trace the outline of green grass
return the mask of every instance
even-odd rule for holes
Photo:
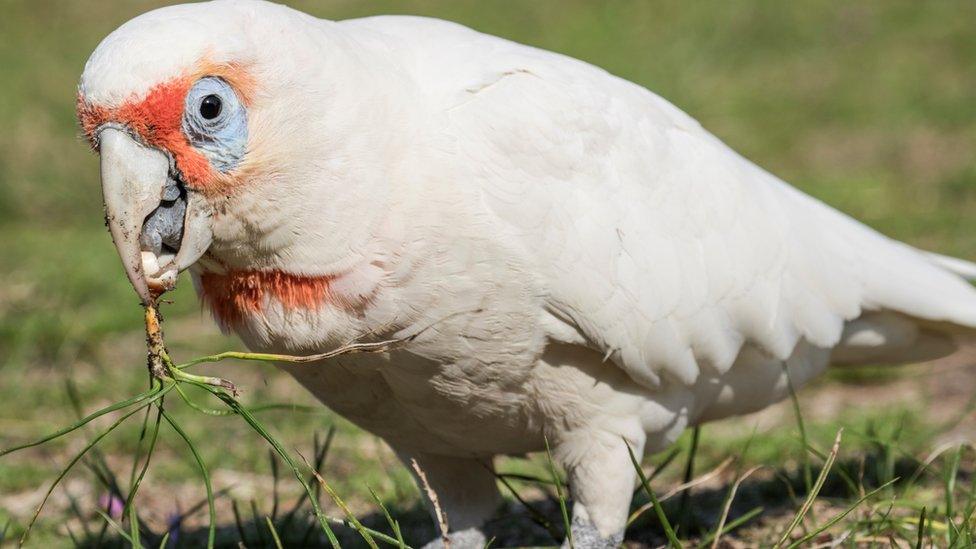
[[[330,19],[384,13],[412,13],[450,18],[484,31],[579,57],[655,90],[684,109],[743,154],[811,194],[897,238],[937,251],[976,259],[976,4],[967,0],[921,3],[906,0],[696,3],[562,0],[475,2],[361,1],[297,2],[296,6]],[[37,437],[77,419],[66,383],[70,378],[86,411],[146,389],[141,314],[102,223],[97,161],[78,136],[73,114],[75,87],[87,55],[112,28],[157,3],[137,0],[68,2],[4,0],[0,10],[0,194],[0,448]],[[706,474],[731,454],[742,452],[736,471],[764,465],[738,488],[726,525],[749,518],[729,535],[749,543],[773,545],[806,499],[806,464],[816,481],[840,426],[844,440],[816,501],[793,533],[807,535],[843,515],[825,531],[832,536],[897,539],[963,547],[971,542],[976,454],[950,446],[921,474],[918,463],[948,440],[970,439],[975,424],[969,412],[970,370],[877,367],[835,371],[799,396],[808,455],[787,402],[767,413],[705,426],[694,459],[695,475]],[[313,434],[336,429],[322,469],[330,485],[366,527],[390,533],[390,523],[369,490],[373,490],[410,542],[432,535],[409,475],[382,443],[322,408],[313,412],[272,410],[256,414],[287,450],[314,457]],[[174,405],[167,410],[195,444],[215,483],[218,540],[237,540],[232,501],[237,500],[249,545],[274,546],[272,530],[287,543],[305,535],[309,522],[304,514],[285,525],[265,518],[300,497],[300,487],[278,469],[278,501],[272,495],[276,476],[263,443],[241,422]],[[0,533],[9,518],[8,540],[21,534],[36,495],[84,443],[109,424],[101,420],[82,434],[0,459]],[[155,532],[164,530],[167,513],[189,509],[205,498],[196,463],[165,423],[137,506]],[[69,545],[66,528],[89,539],[121,539],[93,510],[101,493],[93,461],[72,473],[34,529],[33,546]],[[241,346],[215,330],[185,280],[166,309],[168,344],[181,360]],[[677,526],[681,542],[704,541],[713,531],[734,477],[725,475],[691,491],[689,506],[676,496],[660,509]],[[238,362],[206,366],[206,372],[235,379],[245,389],[244,404],[279,402],[315,405],[295,383],[268,367]],[[133,420],[99,445],[105,466],[126,482],[141,423]],[[563,522],[555,492],[544,483],[512,479],[511,485],[558,530]],[[681,453],[649,481],[659,495],[682,482],[692,440],[688,434],[678,443]],[[668,543],[657,514],[642,513],[627,537],[639,544]],[[539,479],[552,478],[544,458],[531,461],[503,459],[499,470]],[[553,540],[521,510],[507,539]],[[206,504],[185,520],[183,535],[206,535]],[[343,517],[342,511],[323,495],[327,513]],[[201,403],[209,395],[197,389],[191,396]],[[661,455],[650,457],[644,464],[662,464]],[[77,498],[77,514],[65,492]],[[634,508],[648,500],[639,493]]]

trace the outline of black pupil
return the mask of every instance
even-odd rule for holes
[[[203,118],[209,120],[216,118],[220,114],[222,106],[221,99],[215,95],[207,95],[202,101],[200,105],[200,113]]]

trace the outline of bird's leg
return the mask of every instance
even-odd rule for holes
[[[616,549],[622,542],[633,491],[637,476],[627,448],[628,443],[636,456],[642,456],[644,437],[642,430],[636,429],[624,436],[616,433],[585,431],[560,437],[553,449],[553,457],[566,468],[573,502],[571,529],[574,548],[579,549]],[[568,537],[562,547],[570,547]]]
[[[440,456],[422,453],[402,453],[398,455],[412,472],[425,498],[425,503],[439,529],[447,525],[447,544],[441,535],[427,544],[423,549],[439,549],[449,545],[451,549],[483,549],[487,540],[482,528],[503,503],[496,484],[490,459],[463,458]]]

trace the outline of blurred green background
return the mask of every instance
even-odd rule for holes
[[[976,33],[976,2],[891,0],[852,2],[813,0],[790,2],[757,0],[726,2],[534,0],[530,1],[291,1],[292,6],[332,20],[390,12],[429,15],[457,21],[482,31],[578,57],[645,86],[675,103],[740,152],[799,188],[893,236],[928,249],[976,260]],[[64,379],[73,378],[87,407],[132,394],[146,383],[141,363],[141,314],[102,222],[97,160],[81,139],[74,117],[75,86],[86,59],[102,38],[124,21],[162,3],[130,0],[106,1],[0,0],[0,167],[0,445],[34,436],[74,416],[64,391]],[[173,350],[179,354],[219,351],[238,344],[216,333],[185,282],[166,311]],[[4,513],[3,495],[30,493],[62,457],[56,445],[19,461],[0,460],[0,524]],[[269,395],[307,403],[307,397],[271,370],[238,366],[231,377],[253,376],[249,397]],[[352,485],[367,477],[393,491],[410,489],[401,470],[350,468],[343,477]],[[218,468],[259,469],[263,454],[226,453],[216,444],[209,456]],[[324,418],[279,416],[276,424],[297,441]],[[240,432],[229,428],[212,436],[231,445]],[[362,453],[360,443],[348,443],[348,455]],[[352,441],[356,429],[342,424]]]

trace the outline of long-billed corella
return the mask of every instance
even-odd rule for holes
[[[976,325],[976,292],[963,278],[976,274],[973,264],[925,253],[883,236],[794,189],[741,157],[664,99],[586,63],[433,19],[396,16],[330,22],[270,3],[242,0],[166,7],[138,17],[109,35],[90,57],[79,85],[78,113],[85,132],[100,152],[107,219],[128,276],[145,302],[176,284],[176,273],[186,268],[218,321],[255,350],[306,355],[359,339],[410,338],[390,353],[344,357],[326,364],[282,366],[326,405],[386,440],[403,459],[417,459],[446,514],[455,548],[484,546],[482,527],[501,501],[490,466],[493,456],[540,451],[547,442],[570,479],[575,547],[612,547],[622,539],[635,478],[627,445],[636,455],[663,449],[691,425],[763,408],[788,394],[787,374],[799,386],[831,365],[922,360],[948,354],[970,338]]]

